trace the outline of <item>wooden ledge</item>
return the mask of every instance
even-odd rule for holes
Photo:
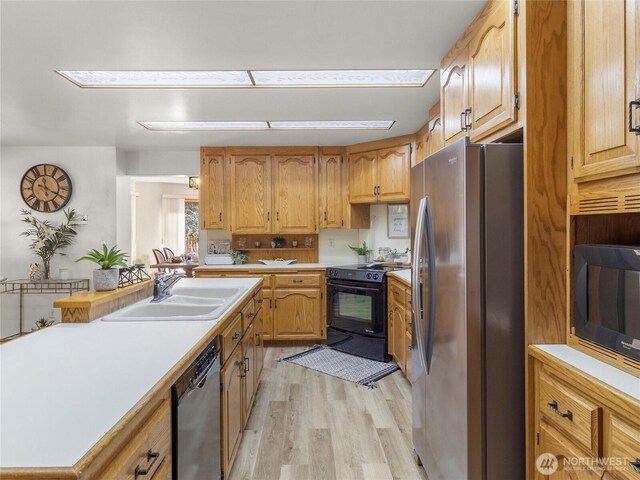
[[[129,286],[108,291],[91,291],[55,300],[53,304],[54,308],[88,308],[116,300],[117,299],[148,288],[153,284],[152,280],[145,280],[145,281]]]

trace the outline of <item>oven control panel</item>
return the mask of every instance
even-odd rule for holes
[[[367,282],[372,283],[384,283],[384,272],[367,270],[368,269],[346,268],[329,268],[327,271],[327,277],[329,278],[353,281]]]

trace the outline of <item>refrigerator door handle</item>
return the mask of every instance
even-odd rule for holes
[[[426,367],[427,375],[429,373],[432,360],[436,315],[436,296],[437,282],[435,248],[432,220],[428,198],[429,197],[425,197],[425,203],[424,222],[426,226],[427,253],[429,297],[427,337],[427,350],[425,353]]]
[[[422,283],[421,279],[422,257],[422,242],[424,235],[424,224],[427,201],[426,197],[420,200],[417,218],[417,222],[414,240],[415,249],[414,254],[414,265],[412,269],[412,314],[413,314],[417,348],[421,366],[425,371],[427,370],[422,333]]]

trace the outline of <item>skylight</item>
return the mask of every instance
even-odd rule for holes
[[[253,84],[247,71],[239,71],[55,71],[80,87],[107,88],[203,88],[253,86]]]
[[[139,121],[140,125],[150,130],[167,131],[195,131],[218,130],[264,130],[269,129],[268,123],[263,121],[174,121]]]
[[[272,129],[327,129],[331,130],[336,129],[390,129],[394,122],[395,121],[383,121],[270,121],[269,124]]]
[[[255,87],[423,87],[435,70],[427,70],[297,70],[271,71],[263,70],[249,71],[245,70],[229,71],[97,71],[61,70],[56,72],[78,86],[88,88],[206,88]]]
[[[383,86],[407,86],[420,87],[424,85],[435,70],[292,70],[290,71],[250,71],[256,86],[269,86],[274,87],[278,86],[319,87],[338,87],[355,86],[360,87]]]
[[[271,122],[257,121],[139,121],[138,123],[149,130],[160,131],[199,131],[222,130],[302,130],[306,129],[311,130],[365,129],[383,129],[387,130],[391,128],[395,121],[391,120],[377,121],[365,120],[367,121],[275,121]]]

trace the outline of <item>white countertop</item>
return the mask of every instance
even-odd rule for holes
[[[389,272],[387,275],[399,278],[407,282],[411,285],[411,270],[409,267],[408,269]]]
[[[565,344],[552,344],[550,345],[534,345],[535,347],[565,363],[570,365],[637,400],[640,400],[640,379],[597,359],[586,354]]]
[[[0,346],[0,467],[72,467],[115,425],[223,318],[224,314],[219,319],[211,321],[104,322],[97,320],[87,324],[59,324]],[[179,284],[207,282],[214,286],[253,288],[260,279],[234,278],[230,279],[182,279]],[[229,309],[246,300],[247,292],[230,305]]]
[[[236,269],[240,270],[255,269],[323,269],[336,265],[335,264],[323,263],[295,263],[287,265],[266,265],[260,263],[256,264],[228,265],[201,265],[194,270],[221,270]]]

